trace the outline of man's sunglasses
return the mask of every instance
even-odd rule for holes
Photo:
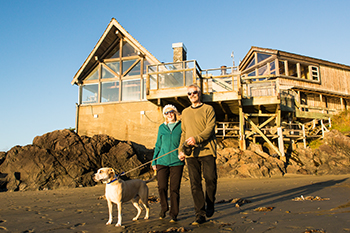
[[[165,112],[165,115],[167,115],[171,113],[172,113],[176,112],[174,110],[170,110],[170,111]]]
[[[187,93],[189,97],[190,96],[193,94],[194,95],[198,94],[198,91],[192,91],[194,92],[189,92]]]

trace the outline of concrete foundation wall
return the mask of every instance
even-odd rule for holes
[[[130,102],[109,104],[93,105],[83,105],[79,106],[78,115],[78,134],[83,135],[92,136],[96,134],[106,134],[120,140],[129,140],[143,145],[149,148],[154,148],[155,144],[159,125],[165,121],[162,114],[162,107],[159,107],[147,101],[143,101],[141,102]]]

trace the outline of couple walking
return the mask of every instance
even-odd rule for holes
[[[179,211],[180,191],[181,179],[184,165],[186,160],[188,169],[196,217],[192,225],[196,225],[204,223],[207,217],[211,217],[214,213],[214,204],[217,185],[216,156],[216,148],[215,123],[216,119],[214,110],[211,106],[201,102],[201,91],[199,86],[193,84],[187,87],[188,97],[191,102],[191,106],[183,110],[181,120],[179,120],[179,114],[175,106],[171,105],[164,106],[163,111],[165,122],[159,126],[158,134],[153,159],[177,148],[179,149],[171,153],[152,162],[152,168],[157,171],[159,198],[160,196],[161,211],[159,216],[162,220],[169,209],[168,198],[168,188],[170,192],[170,208],[169,215],[171,219],[170,222],[176,222]],[[203,192],[202,181],[202,174],[205,181],[205,193]],[[170,185],[168,186],[168,180],[170,180]]]

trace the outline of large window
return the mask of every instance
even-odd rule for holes
[[[114,81],[116,82],[102,82],[101,85],[102,85],[101,90],[101,102],[114,102],[119,101],[119,92],[120,88],[119,85],[119,81]]]
[[[146,99],[145,88],[145,79],[144,77],[146,66],[150,64],[141,53],[125,40],[120,40],[111,51],[107,54],[105,58],[102,58],[96,67],[87,77],[83,82],[82,89],[80,94],[81,104],[90,104],[114,102],[127,101],[140,101]]]
[[[97,103],[98,101],[98,84],[86,84],[88,85],[84,85],[82,89],[82,103],[84,104]]]
[[[123,80],[122,83],[122,100],[125,101],[129,101],[140,100],[141,96],[140,97],[141,91],[141,80],[139,79],[135,80]]]
[[[301,79],[318,82],[320,81],[320,74],[319,67],[312,64],[308,64],[304,61],[290,60],[286,60],[277,56],[270,54],[266,54],[258,52],[254,52],[254,53],[250,55],[247,65],[242,72],[242,79],[248,79],[254,81],[263,81],[272,78],[277,75],[293,78]]]

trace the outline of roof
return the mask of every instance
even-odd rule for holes
[[[301,60],[306,62],[315,63],[321,65],[339,68],[341,69],[350,70],[350,66],[333,62],[328,61],[316,58],[313,58],[308,56],[300,55],[292,53],[274,49],[264,48],[252,46],[251,48],[242,61],[239,65],[239,70],[242,70],[243,67],[245,67],[247,62],[249,62],[251,55],[255,52],[259,52],[266,53],[274,55],[277,55],[278,57],[282,57],[286,59],[292,59]]]
[[[156,64],[160,63],[157,58],[156,58],[147,50],[134,38],[118,23],[116,19],[112,18],[109,24],[101,37],[91,52],[77,72],[74,76],[71,85],[77,84],[87,76],[91,71],[93,69],[97,66],[99,62],[98,59],[103,56],[106,51],[118,40],[122,38],[127,38],[131,42],[133,46],[143,53],[147,59],[151,64]]]

